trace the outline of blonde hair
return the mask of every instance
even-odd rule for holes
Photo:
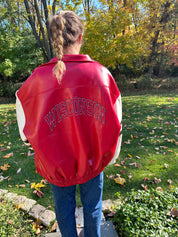
[[[68,47],[73,44],[77,41],[80,34],[83,34],[84,30],[83,24],[82,23],[78,15],[71,11],[61,11],[61,12],[53,16],[50,22],[50,32],[53,43],[53,46],[55,50],[57,56],[59,60],[53,69],[53,74],[55,75],[59,83],[62,79],[62,77],[66,69],[64,62],[62,61],[63,53],[63,48]]]

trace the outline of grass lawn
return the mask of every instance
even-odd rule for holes
[[[160,187],[164,190],[168,190],[172,186],[177,187],[178,181],[178,159],[177,161],[178,151],[177,149],[178,141],[176,133],[178,129],[176,122],[178,118],[178,97],[176,93],[148,94],[123,96],[123,140],[122,149],[116,166],[108,166],[105,170],[103,199],[117,199],[116,193],[122,196],[132,189],[147,189]],[[1,153],[0,158],[0,188],[7,189],[20,195],[24,195],[35,200],[40,204],[46,207],[51,206],[51,209],[54,210],[53,198],[48,184],[40,189],[44,194],[41,198],[36,195],[31,188],[32,183],[39,183],[43,178],[36,173],[33,151],[30,147],[25,145],[20,139],[16,122],[15,107],[14,103],[9,104],[0,104],[0,149]],[[117,174],[121,176],[121,182],[125,181],[124,185],[120,185],[113,180],[109,178]],[[77,204],[80,205],[79,191],[77,189]]]

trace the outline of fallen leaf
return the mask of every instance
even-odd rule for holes
[[[130,180],[132,177],[132,175],[130,173],[128,177]]]
[[[8,164],[9,163],[5,164],[4,165],[0,167],[2,169],[0,170],[6,171],[4,170],[8,170],[9,167],[12,167]]]
[[[148,190],[148,186],[143,184],[140,185],[144,188],[145,192],[146,191]]]
[[[1,149],[1,151],[6,151],[8,149],[3,149],[5,148]]]
[[[9,176],[5,177],[4,176],[0,176],[0,182],[2,182],[4,180],[9,178]]]
[[[123,178],[121,178],[120,176],[116,178],[115,177],[114,181],[122,186],[124,185],[125,182],[126,184],[126,180]]]
[[[16,205],[15,206],[16,209],[19,209],[24,205],[21,203]]]
[[[31,184],[31,189],[33,189],[35,187],[36,183],[35,182]]]
[[[39,191],[39,188],[44,187],[45,187],[44,183],[43,185],[42,182],[39,183],[35,185],[35,189]]]
[[[122,166],[120,164],[116,164],[113,166],[120,167]]]
[[[9,158],[13,156],[13,152],[9,153],[2,157],[5,158]]]
[[[12,225],[13,223],[13,221],[11,220],[7,220],[7,223]]]
[[[20,184],[19,187],[24,188],[25,188],[25,184]]]
[[[56,220],[55,222],[51,228],[51,232],[54,232],[57,228],[58,224]]]
[[[16,173],[17,174],[19,174],[21,172],[21,168],[19,168]]]
[[[106,215],[108,217],[113,217],[115,214],[115,212],[112,212]]]
[[[126,171],[122,170],[120,170],[121,173],[126,174]]]
[[[169,179],[166,181],[170,184],[172,184],[172,180],[170,179]]]
[[[139,165],[135,162],[133,163],[129,163],[129,165],[133,166],[133,165],[137,168],[139,168]]]
[[[161,179],[156,179],[158,178],[154,177],[154,181],[157,185],[158,184],[161,182]]]
[[[174,217],[178,217],[178,210],[176,208],[172,208],[170,212],[166,214],[169,215],[170,215]]]
[[[161,187],[157,187],[156,190],[162,192],[163,192],[163,189]]]
[[[45,194],[43,192],[39,190],[39,191],[36,192],[36,193],[41,199],[42,194],[43,195]],[[36,191],[36,190],[35,189],[35,191]]]

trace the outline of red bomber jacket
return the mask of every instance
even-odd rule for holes
[[[25,136],[32,146],[35,152],[35,160],[37,172],[49,182],[62,187],[83,183],[98,175],[112,159],[114,155],[121,128],[117,115],[116,109],[114,105],[120,93],[113,78],[108,70],[97,62],[93,60],[87,55],[64,55],[63,60],[66,66],[66,71],[60,84],[52,73],[52,70],[58,59],[54,58],[48,63],[42,65],[36,68],[32,74],[24,83],[17,93],[17,96],[21,103],[25,117],[25,123],[23,131]]]

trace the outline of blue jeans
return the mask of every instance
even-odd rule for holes
[[[100,237],[100,227],[102,211],[102,203],[103,181],[103,172],[96,177],[83,184],[79,185],[80,189],[81,203],[82,201],[84,216],[84,237]],[[67,187],[61,187],[51,184],[51,187],[53,194],[55,206],[56,217],[62,237],[77,237],[76,223],[75,214],[76,203],[75,196],[76,185]]]

